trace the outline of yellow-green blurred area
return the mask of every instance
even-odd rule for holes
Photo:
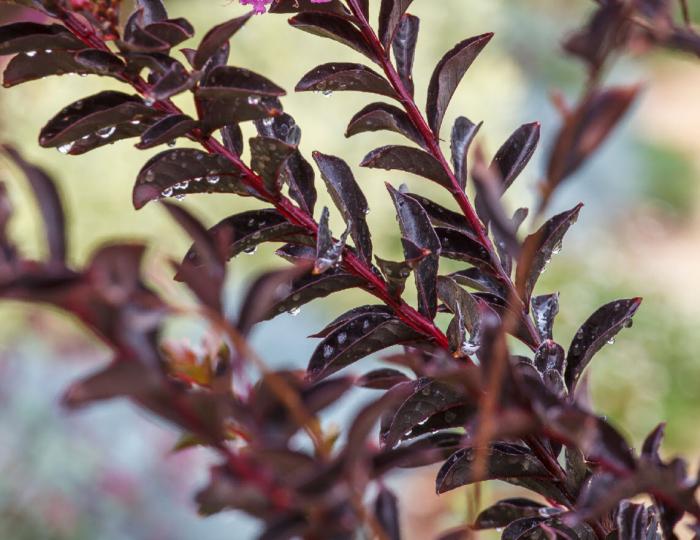
[[[637,445],[659,421],[668,421],[665,453],[683,453],[694,463],[700,452],[700,431],[696,430],[700,401],[700,199],[698,192],[700,158],[700,59],[666,50],[621,58],[606,76],[609,84],[643,83],[641,97],[620,128],[587,165],[559,189],[548,211],[551,215],[582,201],[586,207],[539,283],[537,293],[560,291],[561,308],[554,335],[566,348],[577,327],[602,303],[632,296],[645,297],[633,325],[596,356],[589,371],[593,404]],[[105,404],[70,416],[57,404],[62,389],[71,378],[96,368],[108,357],[69,322],[13,304],[1,308],[0,425],[7,443],[0,444],[0,538],[252,538],[252,528],[233,513],[199,521],[188,498],[205,479],[211,456],[195,451],[172,457],[167,454],[176,434],[124,404]],[[411,12],[421,17],[415,72],[417,101],[424,104],[427,83],[437,60],[460,39],[492,30],[496,35],[468,72],[450,107],[441,136],[449,138],[449,126],[458,114],[484,123],[477,139],[490,156],[521,123],[539,120],[543,127],[539,152],[505,198],[508,209],[536,204],[536,184],[545,170],[547,149],[559,125],[548,96],[556,88],[574,102],[585,83],[585,67],[561,53],[561,39],[583,21],[595,2],[583,0],[415,0]],[[130,201],[133,183],[142,164],[159,150],[138,151],[129,139],[76,158],[38,147],[37,134],[44,123],[66,104],[110,87],[130,93],[131,89],[107,78],[67,76],[49,78],[0,91],[0,138],[55,175],[66,207],[71,261],[79,266],[96,246],[111,240],[137,239],[149,243],[149,275],[161,285],[170,277],[165,258],[182,256],[189,242],[157,203],[135,212]],[[344,138],[346,123],[372,96],[340,92],[329,96],[292,92],[297,81],[317,64],[333,61],[365,62],[339,44],[291,29],[283,16],[267,15],[253,18],[232,40],[230,63],[255,70],[289,90],[282,104],[302,128],[302,152],[308,156],[312,150],[340,156],[350,163],[369,200],[376,252],[385,258],[400,257],[398,226],[384,183],[408,184],[411,189],[451,206],[451,201],[436,185],[408,174],[360,169],[356,164],[375,147],[404,141],[388,132]],[[305,337],[342,310],[373,301],[362,292],[341,294],[305,307],[299,317],[284,316],[258,330],[253,344],[271,365],[304,367],[315,345]],[[456,522],[446,504],[464,516],[463,499],[433,498],[432,472],[405,477],[412,497],[405,504],[409,538],[429,538],[440,525]],[[44,249],[38,212],[23,179],[3,159],[0,169],[16,208],[10,231],[26,255],[40,256]],[[231,0],[166,0],[171,17],[186,16],[201,35],[214,24],[244,12]],[[257,201],[222,195],[189,196],[183,203],[209,225],[228,215],[261,206]],[[230,310],[234,310],[242,286],[261,270],[279,264],[270,247],[231,262]],[[198,340],[199,327],[191,321],[178,321],[168,331],[169,338]],[[189,94],[174,99],[186,112],[194,113]],[[342,228],[340,217],[333,208],[331,224],[337,234]],[[527,220],[522,231],[531,232],[540,224]],[[460,269],[454,262],[444,262],[444,272]],[[700,2],[690,1],[695,16],[700,16]],[[245,136],[253,136],[252,125],[245,125]],[[375,17],[379,2],[370,1]],[[333,206],[323,193],[320,203]]]

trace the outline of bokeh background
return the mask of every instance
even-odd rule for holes
[[[594,405],[637,444],[659,421],[668,420],[665,453],[683,453],[694,463],[700,454],[700,359],[700,199],[698,188],[700,176],[700,59],[662,51],[619,60],[607,76],[612,83],[644,83],[643,94],[623,124],[593,160],[555,194],[550,214],[585,202],[581,217],[539,283],[539,293],[561,291],[561,309],[554,337],[566,345],[580,323],[603,302],[638,295],[645,299],[632,327],[596,356],[590,378]],[[111,402],[69,415],[58,403],[67,382],[106,363],[108,354],[73,321],[58,313],[5,302],[0,310],[0,539],[253,539],[255,524],[234,512],[199,519],[190,497],[205,481],[212,456],[199,448],[175,454],[169,452],[178,435],[174,430],[124,402]],[[587,0],[417,0],[411,11],[422,18],[415,72],[418,102],[424,102],[426,83],[439,56],[464,37],[494,30],[495,37],[469,71],[452,104],[444,126],[459,114],[484,123],[478,138],[490,155],[520,123],[542,121],[542,147],[506,198],[511,208],[534,203],[546,151],[559,123],[548,96],[555,87],[573,100],[579,93],[585,77],[583,66],[562,56],[561,39],[581,22],[594,3]],[[135,175],[152,152],[139,152],[126,140],[75,158],[38,147],[37,134],[42,125],[65,104],[107,88],[131,91],[108,79],[63,76],[0,91],[0,140],[14,145],[56,176],[67,210],[71,260],[80,265],[96,246],[113,239],[141,239],[149,244],[148,273],[156,284],[168,283],[165,257],[182,255],[188,243],[157,204],[135,212],[130,201]],[[401,139],[385,134],[364,134],[347,140],[343,135],[348,119],[372,97],[359,94],[294,94],[291,90],[305,72],[323,61],[363,61],[338,44],[290,29],[284,16],[256,16],[233,40],[231,63],[256,70],[291,91],[283,102],[303,130],[302,149],[307,156],[314,149],[341,156],[355,166],[370,149]],[[305,337],[342,310],[371,300],[354,291],[306,306],[297,318],[287,314],[259,328],[252,343],[270,365],[304,367],[315,345]],[[432,495],[434,470],[398,475],[408,539],[431,538],[435,531],[460,521],[465,515],[465,492],[439,498]],[[409,175],[357,169],[356,174],[370,202],[376,251],[386,257],[399,256],[398,230],[384,183],[403,184],[448,203],[435,185]],[[17,209],[10,229],[26,253],[38,256],[43,252],[37,209],[23,181],[2,159],[0,171]],[[189,17],[201,35],[212,25],[244,11],[232,0],[166,0],[171,16]],[[229,307],[234,311],[241,288],[257,273],[275,263],[271,248],[261,248],[255,256],[242,256],[230,264]],[[184,202],[209,225],[234,212],[255,207],[256,202],[223,196],[192,196]],[[198,321],[182,318],[168,328],[169,339],[198,343],[203,329]],[[332,411],[327,424],[340,423],[372,393],[358,390],[354,400]],[[496,485],[484,489],[485,500],[513,490]],[[0,17],[4,22],[17,16],[11,7],[0,5]],[[188,95],[175,98],[185,110],[192,111]],[[695,18],[700,16],[699,2],[691,0]],[[338,214],[331,221],[341,230]]]

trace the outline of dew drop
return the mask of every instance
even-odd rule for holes
[[[116,130],[116,126],[107,126],[97,130],[95,134],[102,138],[108,138],[113,135]]]
[[[631,318],[626,321],[625,320],[624,327],[627,328],[631,328],[633,325],[633,318],[632,320]]]
[[[300,312],[301,308],[297,306],[298,307],[292,308],[293,309],[289,310],[289,314],[293,316],[297,316]]]
[[[251,255],[255,253],[257,249],[257,246],[251,246],[246,248],[242,251],[246,254]]]
[[[260,97],[258,96],[250,95],[252,96],[248,96],[247,101],[249,105],[258,105],[260,102]]]
[[[345,332],[341,332],[337,337],[337,341],[339,345],[342,345],[347,339],[347,335]]]
[[[43,51],[47,54],[50,54],[54,51],[51,49],[46,49]]]
[[[607,340],[607,344],[611,345],[615,343],[615,337],[612,337]]]
[[[250,218],[247,223],[248,227],[253,227],[255,224],[255,220],[254,218]]]
[[[166,187],[161,193],[161,195],[164,197],[168,197],[172,196],[173,192],[173,188],[171,187]]]
[[[369,329],[370,325],[370,324],[369,320],[365,320],[362,325],[362,329],[366,331],[367,330]]]
[[[273,126],[272,125],[275,120],[271,117],[267,117],[262,120],[263,125],[267,127]]]
[[[90,135],[88,134],[83,136],[82,135],[81,140],[85,141],[89,139],[90,139]]]
[[[180,189],[187,189],[189,185],[189,180],[185,180],[180,183]]]
[[[324,358],[328,358],[333,354],[334,348],[330,345],[325,345],[323,349],[323,356]]]
[[[301,299],[301,295],[298,293],[297,293],[292,296],[292,301],[296,302],[300,300]]]
[[[178,194],[177,196],[176,194],[174,198],[177,200],[183,200],[185,198],[185,194]]]
[[[154,180],[155,176],[155,174],[153,170],[149,169],[146,173],[144,177],[145,181],[147,182],[151,182]]]
[[[155,104],[155,98],[151,96],[147,96],[144,98],[144,102],[147,106],[151,106]]]
[[[68,154],[74,146],[74,142],[70,142],[65,144],[58,146],[58,151],[63,154]]]
[[[427,396],[428,396],[431,394],[431,390],[430,387],[426,387],[421,390],[422,395]]]
[[[324,97],[328,97],[332,96],[333,92],[332,90],[328,89],[324,90],[322,90],[321,93]]]
[[[34,57],[37,53],[38,52],[31,50],[33,51],[28,51],[27,50],[26,55],[30,57]]]
[[[207,182],[210,184],[216,184],[219,182],[220,178],[218,175],[214,175],[210,176],[207,176]]]
[[[134,125],[138,125],[140,124],[140,120],[134,119],[136,120],[132,120],[131,119],[130,124]]]

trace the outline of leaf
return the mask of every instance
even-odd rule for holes
[[[351,274],[335,269],[331,269],[319,275],[308,274],[294,280],[278,290],[275,299],[275,303],[265,320],[270,319],[282,313],[296,311],[303,305],[315,299],[322,298],[339,291],[360,286],[365,283],[362,279]]]
[[[276,115],[282,112],[282,107],[277,97],[285,95],[285,91],[268,79],[246,69],[229,66],[218,66],[205,75],[195,93],[195,99],[197,103],[203,130],[208,133],[216,129],[227,125]]]
[[[196,83],[200,76],[197,72],[190,74],[182,64],[178,62],[172,64],[168,71],[159,77],[148,93],[148,98],[155,101],[168,99],[176,95],[192,88]]]
[[[197,127],[197,122],[190,117],[184,114],[172,114],[158,120],[142,133],[140,142],[136,146],[140,149],[147,149],[174,141],[178,138],[187,136],[193,129]]]
[[[268,13],[295,13],[303,11],[318,11],[322,12],[329,11],[334,13],[348,15],[349,13],[339,0],[330,0],[327,2],[320,3],[313,0],[274,0],[268,9]]]
[[[555,318],[559,311],[559,293],[532,297],[531,301],[532,311],[532,316],[539,334],[542,339],[552,339],[553,333],[553,327]]]
[[[252,15],[252,12],[230,20],[215,26],[205,34],[198,47],[192,63],[195,69],[202,69],[207,62],[224,44],[228,43],[229,39],[248,22]]]
[[[435,232],[441,245],[441,256],[452,259],[467,262],[476,266],[488,273],[494,273],[488,252],[480,243],[471,236],[453,228],[441,227],[436,227]]]
[[[387,186],[397,211],[402,236],[420,249],[425,251],[425,257],[415,266],[414,273],[418,297],[419,312],[433,320],[437,310],[437,301],[436,282],[439,264],[440,242],[431,224],[425,211],[417,201],[409,196],[399,192],[389,185]],[[404,252],[407,258],[411,258],[416,255],[411,253],[408,246],[404,243]]]
[[[536,538],[538,530],[540,530],[541,525],[543,525],[547,518],[540,516],[533,517],[521,518],[509,524],[503,531],[502,540],[524,540],[528,538]],[[564,536],[565,539],[570,536]]]
[[[471,236],[470,226],[465,217],[461,214],[448,209],[423,196],[413,193],[407,194],[418,201],[430,218],[431,223],[436,226],[452,228],[456,229],[465,233]]]
[[[618,538],[640,539],[655,538],[657,534],[658,521],[652,507],[647,508],[642,504],[635,504],[626,499],[620,502],[617,510],[616,521]]]
[[[293,117],[286,113],[280,115],[262,120],[256,120],[255,123],[258,134],[263,137],[276,139],[288,145],[297,146],[301,139],[301,130],[295,121]]]
[[[52,118],[42,129],[39,136],[39,143],[44,147],[58,147],[63,152],[75,155],[104,144],[128,137],[138,136],[162,113],[144,104],[140,98],[114,91],[105,91],[77,101],[69,105]]]
[[[380,8],[379,19],[379,36],[385,49],[389,48],[394,39],[394,36],[402,20],[406,11],[413,0],[382,0]]]
[[[218,243],[226,246],[226,258],[230,259],[243,252],[252,252],[261,243],[273,241],[287,242],[292,240],[297,241],[304,239],[310,240],[304,229],[290,223],[274,209],[264,209],[260,210],[252,210],[227,217],[209,229],[209,235],[217,239]],[[184,260],[196,266],[201,264],[195,252],[191,247]]]
[[[372,251],[372,245],[370,232],[366,222],[366,215],[369,209],[366,199],[347,164],[339,158],[314,152],[313,156],[324,180],[335,205],[341,212],[346,223],[350,229],[350,234],[360,255],[366,262],[371,261]]]
[[[494,479],[506,480],[511,483],[524,484],[530,479],[548,478],[549,474],[545,468],[530,451],[521,446],[501,443],[495,443],[488,449],[463,448],[454,453],[443,465],[438,473],[436,480],[436,490],[438,494],[444,493],[453,489],[479,481]],[[479,478],[475,477],[472,472],[472,466],[478,452],[486,452],[487,464],[483,477]]]
[[[143,22],[146,25],[166,20],[168,17],[167,12],[162,0],[137,0],[138,7],[143,10],[142,16]]]
[[[411,380],[404,374],[397,370],[389,368],[383,368],[381,369],[373,370],[360,377],[355,384],[360,387],[370,389],[376,389],[387,390],[397,385]]]
[[[244,144],[242,131],[238,123],[224,125],[220,130],[222,142],[227,150],[239,156],[242,154]]]
[[[561,213],[551,218],[541,226],[539,230],[527,237],[522,244],[522,255],[516,270],[515,284],[520,296],[527,306],[535,285],[540,275],[550,261],[552,256],[560,251],[564,235],[572,224],[577,220],[582,204],[578,204],[572,209]]]
[[[58,24],[45,25],[34,22],[16,22],[0,26],[0,55],[7,55],[19,53],[33,53],[40,50],[81,50],[86,46],[66,28]]]
[[[317,235],[316,254],[313,272],[315,274],[320,274],[333,267],[337,267],[340,261],[350,229],[349,226],[338,241],[334,241],[329,226],[329,210],[324,206],[319,224]]]
[[[618,47],[624,45],[628,33],[626,28],[628,15],[624,5],[616,2],[608,2],[600,5],[593,13],[586,25],[567,38],[564,44],[564,50],[570,54],[578,57],[588,63],[590,70],[595,70],[601,67],[610,53]],[[664,5],[664,2],[654,2],[659,5]]]
[[[279,172],[283,164],[292,154],[297,148],[277,139],[266,137],[254,137],[249,140],[249,144],[251,152],[251,168],[261,176],[264,184],[267,191],[274,195],[279,195],[281,188],[282,179],[279,174]]]
[[[397,72],[404,86],[412,97],[414,93],[414,84],[412,74],[416,47],[420,24],[419,18],[407,13],[401,20],[393,40],[392,46]],[[401,2],[406,0],[397,0]]]
[[[386,130],[395,132],[403,135],[420,146],[424,146],[425,142],[404,111],[395,106],[383,103],[373,103],[360,110],[351,120],[346,131],[345,136],[350,137],[359,133]]]
[[[502,500],[482,511],[475,520],[474,528],[478,530],[485,529],[500,528],[505,527],[515,520],[527,517],[532,517],[541,516],[540,511],[548,509],[540,503],[524,498],[512,498]]]
[[[299,152],[295,152],[285,161],[280,171],[280,175],[283,182],[289,186],[289,196],[309,215],[313,215],[315,205],[317,198],[317,193],[314,184],[314,171],[310,164],[302,156]]]
[[[361,64],[347,63],[328,63],[316,67],[305,75],[294,88],[296,92],[311,91],[319,92],[328,95],[335,91],[358,91],[378,94],[392,98],[397,98],[391,85],[380,74]]]
[[[385,536],[386,540],[401,540],[401,531],[399,519],[398,499],[390,490],[385,487],[381,487],[374,504],[374,512],[377,520]]]
[[[322,330],[310,336],[311,337],[320,338],[327,337],[333,331],[343,325],[350,320],[360,316],[371,314],[377,314],[391,316],[393,313],[392,309],[384,305],[364,305],[350,310],[340,315],[330,323]]]
[[[397,262],[385,260],[375,256],[376,262],[387,282],[390,294],[398,298],[402,294],[405,287],[405,283],[414,267],[422,260],[422,256],[412,261],[407,261]]]
[[[429,84],[426,110],[429,124],[435,135],[439,136],[440,129],[446,110],[459,83],[470,66],[484,47],[492,39],[493,33],[487,33],[466,39],[457,45],[442,58],[436,67]]]
[[[631,326],[632,318],[642,302],[640,297],[624,300],[620,300],[606,304],[594,312],[580,327],[572,341],[567,356],[566,381],[569,390],[573,390],[581,374],[592,358],[605,344],[610,342],[622,328]]]
[[[451,189],[451,181],[449,176],[438,160],[428,153],[422,150],[410,147],[393,145],[389,145],[374,150],[365,157],[360,165],[364,167],[388,170],[399,170],[415,174],[434,181],[446,188]]]
[[[225,157],[189,148],[165,150],[151,158],[142,168],[138,174],[132,195],[134,207],[139,209],[152,200],[174,196],[197,193],[233,193],[245,196],[255,195],[243,184],[241,173]]]
[[[35,51],[33,55],[21,54],[14,56],[6,66],[3,76],[3,86],[7,88],[30,81],[38,80],[53,75],[63,75],[71,73],[83,74],[112,75],[109,71],[101,71],[93,69],[77,61],[75,57],[75,52],[69,51],[47,49]]]
[[[84,49],[73,55],[76,62],[88,68],[94,73],[119,75],[124,71],[125,65],[123,61],[117,56],[107,51],[96,49]]]
[[[289,19],[289,24],[294,27],[309,33],[334,40],[356,50],[375,62],[374,52],[366,41],[360,30],[344,16],[328,12],[303,12]]]
[[[534,122],[529,124],[525,124],[519,127],[506,141],[499,149],[493,159],[490,168],[497,173],[497,177],[501,179],[502,185],[501,193],[505,192],[526,166],[530,160],[538,144],[540,133],[540,126],[539,122]]]
[[[468,118],[460,116],[456,120],[452,130],[451,141],[452,162],[455,175],[463,192],[466,188],[468,173],[467,160],[469,148],[474,138],[478,132],[483,122],[476,124],[472,123]]]
[[[54,182],[45,171],[25,161],[18,151],[7,145],[2,145],[3,150],[22,171],[31,187],[41,212],[44,223],[44,232],[48,247],[49,261],[61,267],[65,266],[67,247],[67,241],[65,231],[65,218],[63,208],[58,191]]]
[[[656,426],[656,427],[645,439],[640,453],[642,457],[653,463],[657,464],[661,463],[661,458],[659,453],[661,445],[665,432],[666,423],[662,422]]]
[[[473,267],[453,273],[448,276],[461,285],[469,287],[476,290],[493,294],[502,298],[507,296],[506,290],[501,282],[494,276],[484,272],[480,268]]]
[[[311,358],[307,369],[308,377],[317,381],[330,375],[358,360],[375,352],[393,345],[411,343],[421,339],[420,335],[397,319],[387,315],[374,313],[355,317],[335,329],[319,343]]]
[[[543,375],[548,371],[552,370],[562,375],[565,373],[567,364],[564,351],[562,347],[550,339],[545,339],[536,351],[533,362],[538,371]]]
[[[436,415],[455,416],[453,409],[459,406],[470,405],[472,400],[458,384],[451,384],[426,378],[415,381],[412,394],[401,404],[392,416],[391,420],[382,431],[381,436],[382,445],[388,448],[392,448],[409,435],[412,430]]]

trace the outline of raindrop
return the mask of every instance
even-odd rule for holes
[[[295,316],[299,314],[301,309],[301,308],[297,306],[297,307],[291,309],[289,312],[290,315]]]
[[[172,196],[173,192],[173,188],[172,187],[168,187],[163,190],[161,194],[164,197],[168,197]]]
[[[627,328],[631,328],[633,325],[633,318],[632,320],[631,318],[626,321],[625,320],[624,327]]]
[[[296,302],[300,300],[301,299],[301,295],[298,293],[297,293],[292,296],[292,301]]]
[[[257,249],[257,246],[251,246],[244,249],[243,252],[249,255],[251,255],[255,253]]]
[[[562,242],[560,241],[553,246],[552,251],[552,255],[556,255],[561,252],[562,246]]]
[[[339,345],[343,344],[346,340],[347,339],[347,335],[345,332],[341,332],[337,337],[337,341]]]
[[[201,177],[194,177],[193,180],[195,182],[201,182],[203,178]]]
[[[68,154],[74,146],[74,142],[70,142],[65,144],[58,146],[58,151],[63,154]]]
[[[180,189],[187,189],[189,185],[189,180],[185,180],[180,183]]]
[[[147,182],[151,182],[154,180],[155,176],[155,174],[153,170],[149,169],[146,173],[144,177],[145,181]]]
[[[274,120],[272,117],[268,117],[264,119],[263,118],[262,122],[264,126],[269,127],[273,125]]]
[[[47,54],[50,54],[54,51],[51,49],[46,49],[43,51]]]
[[[136,120],[132,120],[129,122],[133,125],[138,125],[140,124],[140,120],[134,119]]]
[[[176,141],[175,140],[171,140],[167,142],[166,145],[171,148],[175,146],[176,145]]]
[[[177,196],[176,194],[174,198],[177,200],[183,200],[185,198],[185,194],[178,194]]]
[[[538,510],[539,515],[543,517],[547,517],[561,513],[558,509],[549,507],[543,507]]]
[[[427,396],[428,396],[431,394],[431,390],[430,387],[426,387],[421,390],[422,395]]]
[[[334,350],[332,346],[328,345],[325,345],[323,349],[323,354],[324,358],[328,358],[332,355]]]
[[[365,331],[369,329],[370,325],[370,324],[369,320],[366,320],[363,322],[362,329],[365,330]]]
[[[108,138],[113,135],[116,130],[116,126],[107,126],[97,130],[95,133],[100,137],[103,138]]]
[[[207,176],[207,182],[210,184],[216,184],[219,182],[220,178],[218,175],[214,175],[210,176]]]
[[[255,224],[255,220],[256,219],[252,218],[247,222],[248,227],[253,227]]]
[[[607,344],[611,345],[615,343],[615,337],[612,337],[607,340]]]
[[[333,91],[329,89],[325,89],[327,90],[324,90],[320,93],[325,97],[330,97],[333,93]]]
[[[248,97],[247,101],[249,105],[258,105],[260,102],[260,98],[261,97],[252,95]]]
[[[147,106],[151,106],[155,104],[155,98],[151,96],[146,96],[144,100],[144,102]]]
[[[90,137],[90,135],[88,134],[83,136],[82,135],[81,140],[87,141]]]
[[[28,51],[27,50],[26,55],[30,57],[34,57],[37,53],[38,52],[31,50],[33,51]]]

